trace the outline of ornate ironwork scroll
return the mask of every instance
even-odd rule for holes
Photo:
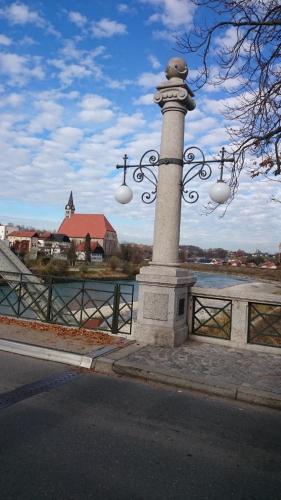
[[[116,165],[116,169],[123,169],[123,185],[126,185],[126,175],[128,167],[134,169],[133,176],[134,181],[140,183],[147,180],[153,186],[151,191],[146,191],[142,194],[141,198],[144,203],[150,204],[155,201],[157,193],[157,178],[153,170],[156,167],[164,165],[168,168],[170,164],[183,166],[183,176],[181,184],[181,190],[182,198],[188,203],[193,203],[197,202],[199,195],[197,191],[187,189],[187,185],[197,176],[200,180],[205,180],[209,179],[212,173],[211,163],[219,164],[220,174],[220,180],[222,180],[223,168],[226,162],[234,163],[234,158],[225,158],[225,148],[223,147],[221,151],[221,158],[216,160],[206,160],[204,153],[199,147],[191,146],[186,149],[183,154],[183,158],[160,158],[159,153],[155,150],[149,150],[144,153],[141,158],[139,164],[135,165],[127,165],[128,156],[125,153],[123,165]]]
[[[157,187],[157,178],[155,174],[151,169],[159,165],[159,153],[155,150],[148,150],[142,155],[139,166],[136,167],[133,173],[133,178],[136,182],[140,183],[146,180],[151,183],[155,187],[153,187],[152,191],[146,191],[142,194],[141,198],[144,203],[149,204],[153,203],[156,199]]]
[[[186,185],[197,176],[202,180],[206,180],[211,177],[212,171],[211,167],[206,160],[203,151],[198,147],[192,147],[187,148],[184,152],[183,157],[183,166],[187,165],[188,167],[183,177],[181,186],[183,199],[188,203],[194,203],[198,201],[199,195],[197,191],[187,189]]]

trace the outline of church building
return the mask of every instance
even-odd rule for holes
[[[65,207],[65,217],[60,226],[57,232],[67,235],[72,242],[73,240],[76,246],[77,246],[85,242],[85,238],[88,232],[91,238],[91,243],[97,242],[103,249],[105,256],[110,256],[114,254],[118,247],[118,242],[117,235],[115,230],[107,219],[103,214],[83,214],[75,213],[75,208],[73,200],[73,195],[71,190],[68,202]]]

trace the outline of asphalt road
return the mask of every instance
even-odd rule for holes
[[[69,373],[69,367],[0,352],[0,467],[0,494],[2,500],[19,499],[65,499],[126,500],[145,499],[210,500],[214,499],[281,500],[281,412],[187,392],[162,388],[125,379],[99,376],[95,373],[83,372],[70,378],[64,377],[64,373]]]

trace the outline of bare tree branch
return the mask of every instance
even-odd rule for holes
[[[235,98],[235,102],[225,106],[224,115],[230,124],[227,129],[232,143],[237,162],[232,174],[233,196],[237,189],[239,176],[245,165],[245,160],[249,153],[261,158],[259,166],[256,170],[255,175],[266,171],[278,176],[281,172],[279,142],[281,134],[281,5],[279,0],[191,0],[198,8],[198,22],[195,28],[178,39],[178,47],[180,51],[187,53],[196,53],[201,63],[201,67],[196,78],[192,82],[197,90],[208,84],[217,86],[226,84],[227,80],[236,79],[240,80],[239,86],[234,90],[229,90],[228,93]],[[202,20],[203,11],[199,7],[212,11],[212,16],[208,16],[205,25]],[[225,37],[231,27],[235,30],[235,36]],[[214,76],[211,70],[214,65],[220,70]],[[217,18],[221,21],[210,23],[209,19],[213,20]]]

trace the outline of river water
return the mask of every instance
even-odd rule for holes
[[[245,283],[249,283],[253,280],[247,277],[241,276],[234,277],[230,275],[226,274],[215,273],[205,272],[193,272],[193,274],[197,280],[195,284],[196,287],[207,288],[224,288],[242,284]],[[119,283],[122,285],[134,285],[135,288],[138,289],[138,282],[134,280],[106,281],[108,280],[100,281],[88,280],[85,282],[89,285],[93,285],[97,282],[105,288],[109,288],[109,284]],[[68,283],[60,284],[61,288],[74,286],[73,285],[74,282],[69,281]],[[80,282],[77,280],[77,284]]]
[[[252,280],[247,277],[241,276],[234,277],[227,274],[214,273],[206,272],[193,272],[194,276],[198,279],[197,280],[194,286],[202,288],[224,288],[242,284],[245,283],[250,283]],[[134,299],[138,298],[138,283],[133,280],[129,281],[120,281],[120,284],[134,285]]]
[[[195,286],[207,288],[223,288],[251,282],[252,280],[247,277],[241,276],[234,277],[230,275],[226,274],[215,273],[199,272],[193,274],[197,277],[197,281]]]
[[[111,281],[77,280],[66,280],[63,282],[58,282],[54,283],[51,293],[52,301],[52,306],[56,301],[56,296],[60,302],[59,310],[64,303],[64,308],[71,314],[71,309],[78,310],[82,302],[84,308],[102,307],[105,304],[114,304],[114,290],[117,283],[121,284],[121,301],[125,301],[129,302],[138,300],[138,282],[134,280]],[[35,317],[32,306],[28,307],[25,300],[25,294],[29,295],[29,286],[22,288],[20,301],[17,294],[10,289],[8,285],[2,285],[0,288],[0,314],[16,316],[20,311],[20,315],[31,319]],[[224,288],[250,282],[251,280],[246,277],[233,277],[226,274],[200,272],[194,273],[197,279],[196,286],[204,288]],[[36,293],[34,295],[33,284],[30,289],[31,295],[35,300],[40,302],[45,297],[43,308],[47,308],[47,297],[51,295],[47,284],[43,296],[39,289],[37,299],[35,299]]]

